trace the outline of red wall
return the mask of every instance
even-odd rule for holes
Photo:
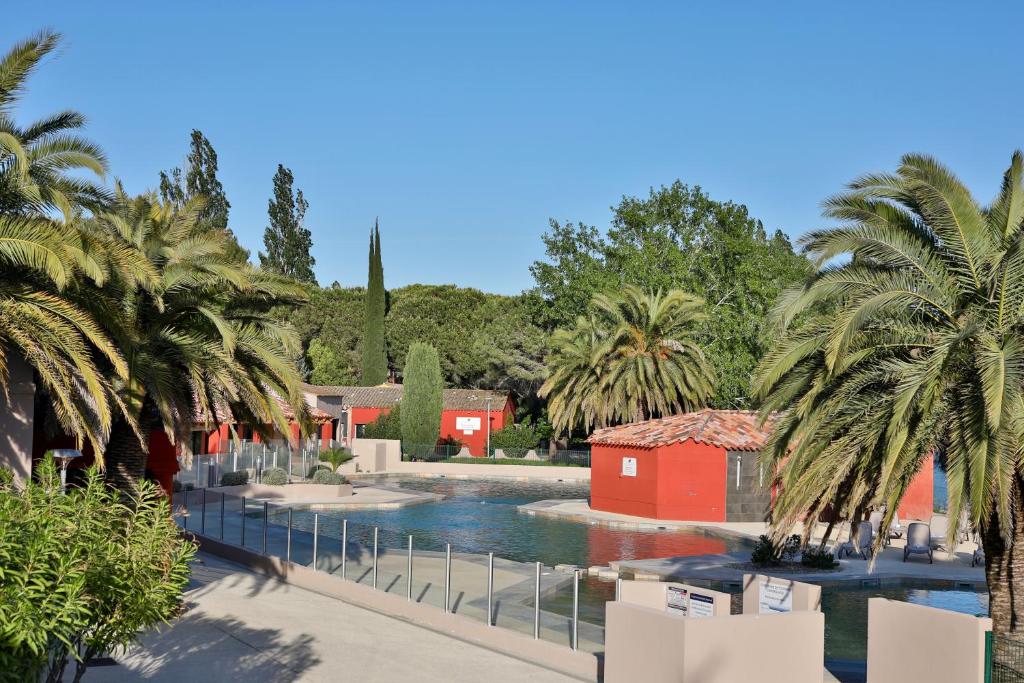
[[[486,456],[486,410],[456,410],[444,409],[442,413],[440,439],[455,438],[470,449],[471,456]],[[374,421],[379,415],[389,413],[391,408],[354,407],[350,410],[354,437],[356,425],[364,425]],[[490,412],[491,432],[502,429],[514,419],[514,411],[510,398],[502,409],[495,407]],[[457,417],[480,417],[481,428],[468,436],[455,428]]]
[[[632,447],[593,444],[591,452],[591,507],[598,510],[651,518],[698,521],[725,521],[726,450],[718,447],[691,441],[647,449]],[[622,457],[637,457],[637,477],[621,475]]]
[[[930,455],[922,461],[921,468],[911,481],[898,507],[898,513],[901,520],[911,519],[929,521],[934,509],[934,457]]]

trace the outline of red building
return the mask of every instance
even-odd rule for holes
[[[444,389],[440,439],[454,439],[467,446],[473,456],[485,456],[488,428],[492,432],[501,429],[514,421],[514,403],[508,394],[488,390],[468,389]],[[309,405],[334,417],[335,438],[345,443],[362,436],[365,426],[390,410],[401,401],[403,389],[402,384],[384,384],[372,387],[324,386],[306,384],[303,388]]]
[[[771,502],[771,493],[764,485],[764,475],[758,463],[758,451],[765,445],[770,425],[760,428],[756,411],[705,410],[599,430],[591,436],[591,508],[598,510],[659,519],[724,522],[743,522],[764,521]],[[928,519],[933,512],[932,465],[930,456],[910,486],[899,509],[902,519]]]

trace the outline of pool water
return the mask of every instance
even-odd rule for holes
[[[379,526],[382,547],[403,548],[410,533],[418,550],[442,550],[450,542],[454,553],[489,553],[518,562],[542,562],[546,565],[573,564],[582,567],[605,565],[612,560],[714,554],[752,549],[751,542],[696,530],[648,531],[613,528],[522,513],[517,510],[518,505],[545,499],[578,499],[589,497],[588,483],[406,477],[371,478],[373,484],[437,493],[446,496],[445,500],[389,510],[320,511],[320,531],[327,536],[340,537],[341,518],[348,519],[350,537],[367,542],[371,527]],[[870,597],[881,597],[971,614],[988,614],[988,593],[969,590],[955,590],[943,585],[917,581],[906,585],[871,588],[823,587],[822,608],[825,615],[825,647],[827,660],[863,660],[866,656],[867,602]],[[585,576],[580,585],[580,620],[603,627],[605,602],[614,599],[614,582]],[[563,590],[543,600],[543,609],[565,615],[571,614],[571,591]],[[294,511],[295,528],[312,530],[312,512],[300,508]],[[733,613],[741,611],[740,594],[734,594]],[[715,589],[730,591],[719,584]]]

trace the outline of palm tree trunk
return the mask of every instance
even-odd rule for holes
[[[144,478],[148,455],[130,425],[122,419],[117,419],[113,425],[105,453],[106,469],[106,479],[114,487],[128,494],[134,493],[137,489],[138,485]]]
[[[1012,528],[1009,547],[1005,542],[993,517],[986,526],[982,539],[986,560],[986,577],[990,598],[990,615],[993,621],[994,633],[1014,635],[1024,638],[1024,481],[1017,475],[1011,494],[1013,498],[1011,504]]]

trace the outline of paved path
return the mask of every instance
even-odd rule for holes
[[[248,683],[288,681],[326,681],[357,680],[362,682],[429,681],[477,682],[481,680],[541,683],[575,681],[555,672],[340,601],[265,578],[206,554],[200,554],[186,599],[190,609],[168,629],[144,637],[140,647],[118,658],[119,666],[91,668],[87,681],[241,681]]]

